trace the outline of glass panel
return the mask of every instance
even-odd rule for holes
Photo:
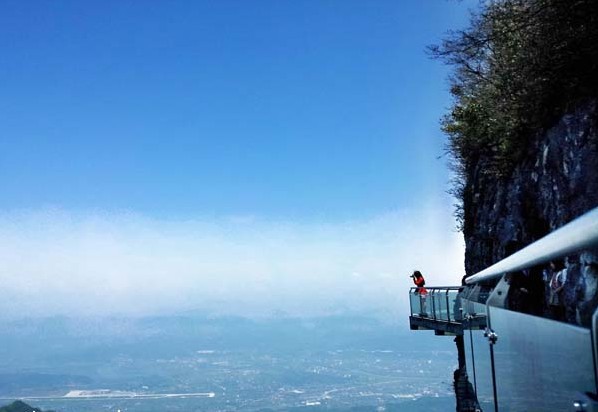
[[[448,292],[449,311],[450,319],[453,322],[459,322],[462,320],[461,303],[461,299],[457,297],[459,296],[458,290],[452,290]]]
[[[438,300],[436,294],[434,290],[431,290],[430,296],[431,300],[433,315],[434,319],[436,319],[440,317],[438,315],[439,311],[439,304],[437,300]]]
[[[424,316],[433,319],[444,321],[449,321],[453,322],[461,320],[461,301],[458,295],[459,287],[450,288],[446,287],[442,288],[429,287],[426,295],[418,295],[415,288],[410,290],[410,305],[413,316]]]
[[[464,330],[464,338],[466,358],[466,367],[469,380],[474,386],[477,396],[480,405],[484,411],[493,411],[494,409],[491,365],[490,360],[489,344],[487,338],[483,336],[483,331],[479,330]]]
[[[494,307],[489,307],[490,324],[499,338],[494,348],[499,411],[549,411],[570,409],[577,392],[596,391],[594,379],[593,360],[590,330],[551,320]],[[476,358],[476,367],[480,361]]]
[[[437,310],[437,319],[441,320],[448,321],[448,310],[446,297],[446,290],[438,290],[436,294]]]
[[[425,312],[422,308],[422,303],[424,303],[424,301],[420,296],[420,295],[415,293],[415,289],[410,290],[410,299],[411,313],[415,316],[422,316],[422,313]]]
[[[469,313],[473,316],[478,316],[476,317],[482,316],[486,317],[486,305],[484,304],[479,303],[475,302],[472,302],[470,306],[471,312]]]

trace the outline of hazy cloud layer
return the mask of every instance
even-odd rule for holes
[[[408,274],[417,267],[426,274],[428,284],[458,284],[463,272],[463,244],[461,236],[454,231],[454,221],[445,210],[425,209],[389,214],[367,220],[330,224],[310,222],[268,221],[246,217],[181,221],[156,220],[129,213],[72,213],[63,211],[13,212],[0,214],[0,312],[9,317],[58,315],[111,315],[142,316],[195,310],[208,313],[259,316],[282,314],[310,316],[333,313],[372,311],[391,314],[404,312],[407,304]]]

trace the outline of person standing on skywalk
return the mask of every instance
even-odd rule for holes
[[[426,315],[427,313],[426,305],[427,291],[425,287],[425,280],[423,276],[419,270],[415,270],[411,276],[410,276],[417,287],[416,294],[418,294],[420,298],[420,305],[421,315]]]

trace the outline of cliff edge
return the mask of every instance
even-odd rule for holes
[[[498,0],[482,3],[473,11],[467,28],[450,32],[441,44],[429,47],[430,54],[454,67],[449,81],[454,103],[442,120],[442,128],[448,137],[447,147],[455,174],[453,191],[458,201],[456,214],[465,239],[465,277],[475,274],[550,233],[598,205],[598,63],[598,2],[594,0],[563,1],[559,0]],[[565,273],[558,313],[552,312],[547,298],[551,280],[550,272],[538,267],[527,270],[525,274],[511,274],[507,305],[509,309],[589,327],[592,314],[598,306],[598,250],[589,250],[551,264],[554,274],[557,267]],[[459,354],[459,369],[454,372],[458,411],[479,410],[466,373],[462,335],[455,340]]]
[[[554,126],[533,136],[524,156],[509,175],[498,179],[485,173],[489,159],[481,157],[477,160],[466,180],[463,196],[463,231],[466,244],[465,265],[467,275],[474,274],[528,244],[544,236],[598,205],[598,106],[596,100],[580,105],[574,110],[563,115]]]

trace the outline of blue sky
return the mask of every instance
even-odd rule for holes
[[[453,230],[447,159],[443,157],[444,138],[439,130],[439,119],[450,103],[446,80],[448,69],[425,55],[425,46],[438,41],[447,30],[465,26],[472,1],[417,0],[409,1],[116,1],[4,1],[0,6],[0,194],[0,239],[7,262],[0,274],[5,286],[23,299],[36,299],[41,290],[53,290],[68,302],[69,284],[107,283],[106,296],[130,297],[151,268],[161,267],[150,276],[157,281],[182,261],[191,260],[180,279],[180,290],[220,272],[230,279],[250,267],[256,297],[263,278],[302,277],[293,268],[300,267],[317,278],[330,276],[330,285],[343,283],[347,277],[385,276],[423,263],[440,271],[444,262],[454,273],[462,270],[461,246],[441,248],[459,241]],[[282,242],[286,262],[261,251]],[[436,263],[409,248],[425,246],[436,250]],[[275,281],[271,288],[300,290],[299,284]],[[358,262],[346,258],[361,246],[365,248]],[[382,282],[370,301],[375,303],[388,283]],[[324,266],[301,265],[316,257]],[[219,256],[209,266],[202,265],[206,256]],[[240,299],[228,290],[219,299]],[[59,251],[53,234],[60,234]],[[37,251],[46,257],[31,260]],[[322,232],[327,240],[319,244]]]
[[[438,129],[438,120],[448,103],[445,67],[425,56],[424,47],[439,40],[446,30],[464,26],[470,2],[440,1],[202,1],[3,2],[0,17],[1,78],[0,103],[0,186],[4,209],[52,207],[130,209],[157,216],[242,214],[302,218],[318,215],[330,218],[370,215],[439,198],[447,188],[446,159],[437,159],[443,152],[444,140]]]

